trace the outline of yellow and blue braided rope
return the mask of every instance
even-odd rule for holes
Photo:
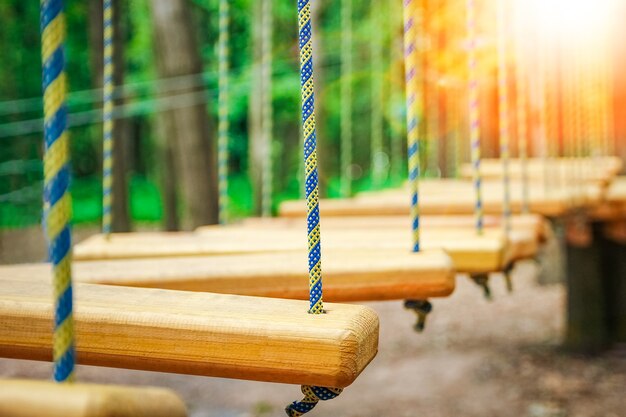
[[[285,410],[289,417],[299,417],[311,411],[316,406],[318,402],[336,398],[342,391],[342,389],[336,388],[328,388],[313,386],[302,386],[302,393],[304,394],[304,398],[299,402],[295,402],[288,406]]]
[[[323,314],[321,252],[319,213],[319,195],[317,149],[314,107],[313,55],[312,38],[311,9],[310,0],[298,0],[299,42],[303,134],[304,140],[305,180],[305,191],[307,203],[308,262],[309,269],[310,303],[309,314]],[[289,417],[298,417],[312,410],[320,400],[328,400],[334,398],[341,393],[342,389],[311,386],[302,386],[303,400],[294,402],[286,407],[285,411]]]
[[[44,140],[45,144],[44,165],[44,227],[49,249],[49,256],[53,269],[53,287],[55,302],[53,351],[54,369],[54,379],[60,382],[73,380],[75,359],[71,268],[71,234],[70,230],[71,200],[69,189],[70,176],[69,157],[69,148],[67,128],[66,87],[64,44],[65,36],[65,19],[62,0],[41,0],[40,19],[42,38],[43,85],[44,99]]]
[[[498,38],[497,48],[498,62],[498,89],[499,111],[499,129],[500,151],[500,157],[502,161],[503,174],[502,178],[503,184],[503,229],[506,237],[510,237],[511,225],[510,178],[509,165],[510,155],[509,142],[510,144],[509,130],[508,75],[507,44],[506,27],[505,23],[506,17],[506,11],[504,0],[498,0],[498,12],[497,16]]]
[[[410,212],[412,225],[412,249],[415,253],[420,251],[420,228],[419,195],[420,157],[419,129],[421,110],[421,101],[420,82],[418,76],[420,65],[416,41],[417,37],[417,26],[421,17],[417,2],[419,0],[404,0],[404,41],[406,98],[407,136],[409,182],[411,197],[411,208]]]
[[[229,0],[220,0],[219,7],[219,24],[218,57],[219,64],[218,73],[219,80],[218,107],[218,176],[219,198],[219,220],[220,224],[225,224],[228,220],[228,211],[229,207],[228,192],[228,169],[229,151],[228,147],[229,143],[228,133],[229,129],[229,116],[228,112],[229,106],[229,77],[228,73],[229,69],[229,23],[230,18],[229,7]]]
[[[113,52],[114,48],[113,35],[113,0],[104,0],[103,3],[104,53],[103,60],[104,64],[103,85],[103,214],[102,225],[104,235],[110,235],[112,228],[112,201],[113,197],[112,193],[113,173],[113,113],[114,67]]]
[[[475,0],[467,0],[466,6],[467,10],[468,61],[469,101],[469,116],[470,132],[471,156],[473,171],[473,179],[475,191],[475,206],[476,230],[479,235],[483,233],[483,214],[482,191],[482,182],[480,168],[481,157],[480,126],[480,121],[478,97],[478,82],[476,52],[476,30],[475,7]]]

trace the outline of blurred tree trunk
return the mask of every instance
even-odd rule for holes
[[[256,215],[260,215],[262,208],[262,179],[264,152],[263,121],[262,115],[263,95],[264,90],[262,72],[262,55],[263,1],[272,1],[270,0],[262,0],[253,2],[252,9],[252,52],[251,75],[251,87],[249,99],[248,120],[248,147],[249,177],[252,185],[253,201],[253,210]]]
[[[113,141],[114,139],[113,154],[114,161],[113,170],[113,181],[112,232],[128,232],[131,228],[131,222],[129,206],[128,185],[128,145],[130,138],[130,125],[126,119],[121,118],[114,121]],[[93,86],[97,88],[102,88],[103,82],[103,0],[89,0],[89,30],[91,62]],[[125,70],[124,45],[125,37],[125,28],[123,16],[126,16],[124,0],[113,0],[114,14],[113,24],[114,28],[114,82],[116,87],[123,85]],[[124,98],[117,98],[114,103],[116,107],[124,104]],[[100,127],[100,137],[102,137],[101,125]]]
[[[174,165],[179,182],[183,207],[183,228],[192,229],[201,225],[218,223],[218,204],[215,136],[208,116],[207,105],[204,101],[200,103],[169,110],[162,115],[166,140],[172,141]],[[189,3],[185,0],[150,0],[155,42],[155,56],[159,75],[161,79],[199,74],[202,72],[202,64],[189,10]],[[202,94],[203,86],[181,88],[168,94],[176,96],[194,96]]]
[[[178,216],[178,198],[176,186],[177,180],[172,142],[166,139],[172,135],[173,126],[168,119],[158,118],[156,123],[157,127],[157,141],[158,165],[163,168],[159,170],[159,181],[161,185],[161,194],[163,209],[163,226],[166,231],[176,231],[180,229],[180,224]]]

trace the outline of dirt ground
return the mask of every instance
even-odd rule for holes
[[[318,405],[310,416],[372,417],[377,416],[481,417],[499,416],[556,417],[626,417],[626,348],[618,348],[600,357],[584,357],[567,354],[559,349],[563,325],[564,291],[561,285],[541,287],[536,284],[534,264],[519,264],[515,274],[515,292],[506,294],[503,279],[493,279],[494,301],[486,301],[477,287],[466,279],[459,279],[458,288],[451,298],[434,301],[435,308],[422,335],[412,332],[413,315],[402,308],[400,302],[370,303],[379,312],[381,323],[380,350],[377,357],[354,384],[335,400]],[[186,402],[192,417],[281,416],[284,405],[300,397],[299,388],[294,386],[79,366],[78,379],[86,381],[169,387],[179,393]],[[0,359],[0,376],[49,378],[51,364]]]

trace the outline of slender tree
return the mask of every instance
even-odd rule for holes
[[[205,224],[214,224],[218,222],[218,199],[216,145],[216,136],[208,115],[208,104],[206,100],[193,102],[188,106],[169,110],[163,113],[162,120],[164,126],[165,140],[171,143],[175,170],[179,180],[180,197],[182,204],[182,228],[189,229]],[[189,6],[187,0],[150,0],[153,25],[155,52],[158,73],[161,79],[200,74],[203,70]],[[203,86],[192,86],[166,92],[170,100],[201,96]]]

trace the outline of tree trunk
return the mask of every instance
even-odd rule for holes
[[[262,67],[263,37],[262,38],[263,15],[262,10],[263,6],[263,2],[268,0],[253,1],[252,8],[252,46],[251,81],[251,89],[249,98],[248,121],[248,147],[249,177],[252,185],[253,201],[253,210],[256,215],[260,215],[262,208],[262,179],[264,159],[263,111],[262,112],[264,85],[263,87]]]
[[[131,228],[131,219],[129,207],[128,184],[128,145],[130,138],[130,125],[126,119],[121,118],[114,120],[113,141],[113,156],[114,160],[113,171],[112,232],[128,232]],[[89,29],[92,75],[94,88],[101,88],[103,84],[103,0],[89,0],[89,16],[90,22]],[[123,85],[124,81],[125,67],[124,51],[125,29],[124,21],[122,17],[126,15],[123,0],[113,0],[114,15],[113,19],[114,33],[114,83],[116,87]],[[117,107],[124,104],[124,98],[117,98],[113,104]],[[101,128],[98,135],[102,137]]]
[[[602,272],[602,258],[600,236],[597,229],[583,219],[574,217],[568,220],[566,228],[567,262],[567,287],[568,291],[567,310],[566,347],[575,352],[592,354],[601,352],[608,344],[609,338],[606,296],[604,278]]]
[[[208,115],[206,101],[170,110],[161,115],[165,124],[166,140],[171,141],[172,145],[174,164],[180,187],[183,207],[183,228],[192,229],[201,225],[218,223],[217,171],[215,137]],[[150,0],[156,49],[155,54],[159,76],[164,79],[174,77],[197,75],[203,71],[188,2],[184,0]],[[182,88],[176,91],[168,92],[167,96],[174,96],[181,100],[202,93],[203,86]]]

